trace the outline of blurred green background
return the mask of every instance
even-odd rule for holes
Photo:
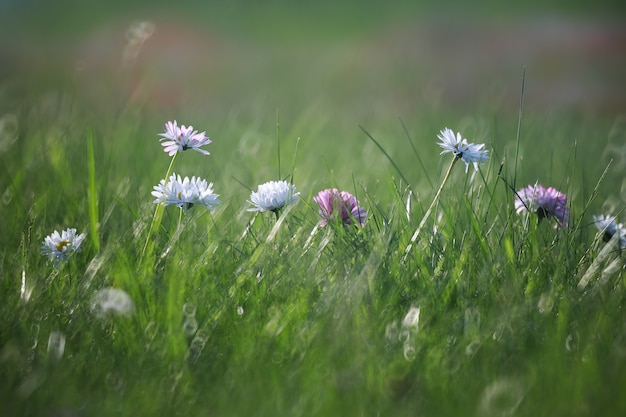
[[[494,146],[499,159],[515,139],[523,71],[526,71],[521,155],[532,155],[548,136],[560,138],[544,153],[569,153],[575,141],[581,154],[595,159],[587,176],[597,178],[610,160],[615,159],[614,168],[626,165],[625,125],[626,95],[626,32],[621,1],[547,1],[505,2],[330,1],[304,2],[277,1],[180,2],[152,1],[3,1],[0,16],[0,112],[11,115],[24,106],[43,109],[38,117],[58,118],[61,106],[71,107],[76,119],[95,127],[104,143],[114,144],[115,127],[132,121],[139,136],[133,146],[149,161],[155,155],[153,139],[167,119],[195,125],[215,139],[215,150],[235,162],[263,159],[267,168],[236,176],[250,186],[275,174],[276,118],[280,116],[285,161],[295,152],[296,140],[300,137],[300,183],[310,185],[319,177],[319,165],[341,177],[366,169],[360,180],[380,179],[390,165],[358,127],[366,127],[405,171],[411,171],[416,162],[399,119],[404,122],[417,144],[432,147],[437,131],[446,126],[462,131],[471,140]],[[565,157],[560,155],[547,178],[536,174],[536,165],[529,167],[525,180],[562,180]],[[407,179],[428,186],[421,172]],[[425,159],[426,169],[436,169],[437,160]],[[626,186],[617,177],[609,189]],[[20,127],[33,122],[21,118]],[[332,181],[330,172],[324,185]]]
[[[183,2],[155,1],[113,2],[64,0],[54,1],[3,1],[0,11],[0,45],[1,75],[5,83],[17,74],[30,92],[40,83],[76,82],[80,90],[102,104],[116,95],[113,106],[132,98],[146,100],[153,108],[197,107],[207,112],[251,101],[274,107],[288,108],[314,102],[345,108],[344,113],[362,118],[382,112],[397,115],[410,115],[421,105],[459,106],[465,113],[479,105],[489,108],[517,108],[522,67],[527,67],[527,108],[541,111],[566,107],[611,116],[611,112],[625,109],[626,34],[621,2],[551,1],[501,2],[415,1],[321,1],[313,2],[273,1]],[[149,30],[140,27],[142,22],[150,24]]]

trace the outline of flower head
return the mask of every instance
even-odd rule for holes
[[[253,191],[250,196],[250,203],[254,205],[254,207],[248,209],[248,211],[269,211],[276,212],[285,206],[296,202],[300,193],[296,191],[296,186],[285,181],[270,181],[263,184],[259,185],[257,191]]]
[[[603,239],[608,242],[616,233],[620,243],[620,248],[626,248],[626,229],[622,223],[618,223],[615,216],[607,215],[594,215],[593,218],[596,226],[603,234]]]
[[[351,224],[353,218],[357,220],[361,226],[365,226],[367,213],[365,209],[360,206],[358,200],[352,195],[345,191],[339,192],[336,188],[320,191],[313,199],[320,207],[319,214],[323,219],[321,225],[324,226],[332,219],[340,216],[341,220],[344,224]]]
[[[161,180],[159,185],[153,187],[152,195],[155,197],[154,203],[160,203],[166,205],[175,205],[185,210],[189,209],[194,205],[201,205],[211,210],[221,202],[217,199],[218,195],[213,192],[213,183],[209,183],[205,180],[194,176],[192,178],[186,177],[183,179],[178,175],[172,174],[168,180]]]
[[[200,133],[191,126],[186,127],[185,125],[178,126],[176,121],[173,122],[169,121],[165,125],[165,132],[160,134],[160,140],[165,152],[172,156],[178,152],[182,152],[189,149],[192,149],[204,155],[208,155],[211,153],[199,147],[212,143],[212,142],[206,135],[204,131]]]
[[[546,188],[539,184],[530,185],[517,191],[515,199],[515,207],[518,215],[526,211],[531,212],[536,212],[540,219],[554,217],[556,218],[559,225],[565,228],[568,224],[569,218],[569,210],[567,207],[567,196],[552,187]]]
[[[123,290],[115,288],[104,288],[95,293],[91,300],[91,310],[99,317],[103,318],[109,315],[116,316],[130,316],[133,312],[133,302],[129,295]]]
[[[466,166],[466,173],[468,170],[469,164],[473,163],[475,170],[478,170],[478,164],[488,160],[488,150],[484,149],[485,144],[478,144],[468,143],[466,139],[462,137],[460,133],[454,133],[450,128],[444,128],[437,137],[442,141],[438,145],[443,148],[442,154],[452,152],[456,158],[462,159]]]
[[[83,234],[76,235],[76,229],[71,228],[62,231],[61,233],[55,230],[52,234],[46,237],[42,245],[41,251],[43,255],[48,257],[50,262],[54,262],[54,266],[57,267],[60,262],[65,262],[72,253],[80,251],[80,246],[87,235]]]

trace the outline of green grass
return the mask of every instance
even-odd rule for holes
[[[0,97],[1,120],[18,120],[15,136],[8,127],[0,134],[0,235],[0,292],[4,297],[0,309],[0,415],[324,416],[344,415],[617,416],[626,412],[626,345],[624,253],[605,249],[590,216],[623,210],[624,127],[619,115],[590,116],[565,110],[548,113],[525,107],[518,135],[518,112],[490,106],[491,96],[476,97],[477,107],[448,106],[432,97],[418,97],[408,111],[375,107],[375,94],[364,87],[369,76],[358,73],[345,84],[333,78],[338,68],[350,67],[350,58],[334,54],[311,71],[282,57],[286,73],[258,75],[269,87],[254,89],[254,76],[243,72],[243,84],[218,90],[221,107],[212,101],[173,109],[151,109],[147,102],[115,102],[104,96],[99,106],[74,88],[32,89],[22,98],[10,84]],[[150,192],[165,174],[170,162],[156,138],[168,118],[205,130],[213,140],[208,158],[190,151],[176,157],[174,172],[213,181],[223,203],[212,212],[194,206],[179,222],[179,209],[166,207],[150,233],[155,209]],[[471,141],[487,143],[491,158],[474,177],[458,163],[405,263],[401,260],[450,163],[450,155],[440,156],[436,135],[445,126],[461,131]],[[514,213],[512,185],[517,189],[537,181],[567,193],[572,217],[569,228],[556,230],[550,221],[525,220]],[[356,195],[369,212],[366,227],[317,226],[320,219],[312,197],[321,189],[337,186]],[[293,180],[302,198],[278,219],[271,213],[248,213],[249,190],[280,175]],[[56,271],[40,254],[44,236],[70,226],[88,234],[82,250]],[[131,317],[98,317],[91,308],[93,293],[108,286],[124,290],[135,303]],[[420,309],[418,327],[404,326],[403,319],[414,306]],[[395,81],[383,78],[375,91],[392,90]],[[326,85],[325,95],[313,95],[317,85]],[[62,352],[53,348],[59,337],[65,342]],[[226,85],[240,74],[223,74]],[[590,280],[585,289],[578,289],[583,276]]]

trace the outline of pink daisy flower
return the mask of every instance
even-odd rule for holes
[[[325,226],[331,219],[340,217],[343,224],[351,224],[353,219],[359,222],[361,226],[365,226],[367,213],[365,209],[361,207],[358,200],[352,195],[345,191],[339,192],[336,188],[320,191],[313,199],[320,207],[319,214],[323,219],[320,225]]]
[[[567,207],[567,196],[552,187],[546,188],[538,184],[528,186],[517,191],[515,198],[515,207],[518,214],[525,212],[536,212],[540,220],[544,218],[548,218],[555,217],[560,227],[567,227],[569,220],[569,210]]]

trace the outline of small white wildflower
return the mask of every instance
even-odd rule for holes
[[[478,144],[468,143],[466,139],[462,137],[460,133],[454,133],[450,128],[444,128],[437,137],[442,141],[438,145],[444,149],[440,154],[453,153],[458,158],[463,160],[466,165],[466,173],[468,170],[469,164],[472,163],[476,172],[478,169],[478,164],[488,160],[488,150],[484,149],[485,145],[483,144]]]
[[[153,187],[152,195],[157,198],[153,202],[167,205],[174,205],[185,210],[189,209],[194,205],[201,205],[211,210],[221,202],[217,199],[219,195],[214,193],[213,188],[213,183],[209,183],[205,180],[194,176],[192,178],[186,177],[183,179],[178,175],[172,174],[167,182],[162,179],[158,185]]]
[[[604,233],[603,237],[605,241],[609,241],[613,236],[617,234],[620,244],[620,248],[626,248],[626,229],[622,223],[618,223],[616,217],[611,215],[594,215],[593,218],[595,224],[598,229]]]
[[[42,255],[48,257],[50,262],[54,262],[54,266],[57,267],[60,262],[66,262],[68,258],[72,253],[80,251],[80,246],[86,236],[84,233],[77,235],[75,228],[69,228],[60,233],[56,230],[50,235],[45,238],[41,249]]]
[[[414,331],[417,331],[419,326],[420,311],[420,307],[411,307],[406,315],[403,320],[402,325],[404,328],[411,329]]]
[[[176,120],[173,122],[170,121],[165,124],[166,131],[158,135],[162,137],[160,140],[165,152],[172,156],[178,152],[182,152],[189,149],[192,149],[204,155],[208,155],[211,153],[199,147],[212,143],[211,142],[210,138],[206,136],[205,132],[200,133],[191,126],[186,127],[185,125],[178,126]]]
[[[276,212],[285,206],[296,202],[300,193],[296,191],[296,187],[286,181],[270,181],[263,184],[259,185],[257,191],[253,191],[251,194],[249,203],[253,205],[254,207],[248,209],[248,211],[269,211]]]
[[[134,306],[131,298],[125,291],[115,288],[107,288],[99,290],[95,293],[91,301],[91,309],[98,317],[102,318],[108,315],[124,316],[128,316],[132,315]]]

